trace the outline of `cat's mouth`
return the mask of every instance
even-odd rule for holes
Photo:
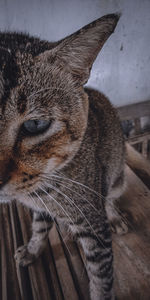
[[[3,203],[8,203],[9,201],[9,203],[15,200],[15,197],[13,196],[8,195],[4,194],[0,194],[0,204]]]
[[[25,193],[22,191],[18,193],[18,191],[14,193],[12,191],[11,193],[3,191],[0,192],[0,204],[5,203],[11,203],[12,201],[16,201],[20,200],[19,201],[23,199],[27,199],[31,197],[32,199],[36,196],[34,195],[38,195],[38,197],[43,197],[41,196],[48,195],[51,191],[52,190],[48,187],[44,187],[44,189],[41,188],[41,189],[37,187],[38,188],[33,191],[33,188],[31,192],[30,192],[26,190]]]

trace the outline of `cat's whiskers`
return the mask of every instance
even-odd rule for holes
[[[46,222],[44,214],[40,211],[40,208],[31,194],[31,193],[28,192],[28,195],[33,202],[35,206],[36,206],[39,213],[42,217],[45,224],[46,225]],[[46,227],[46,233],[47,231],[47,226],[44,227]],[[32,193],[34,192],[33,190]]]
[[[52,174],[49,176],[61,179],[65,181],[66,180],[67,180],[84,188],[90,191],[91,192],[92,192],[100,198],[105,198],[103,196],[91,188],[77,181],[71,179],[65,176],[61,176]]]
[[[91,204],[89,200],[85,198],[82,194],[76,191],[62,183],[62,180],[58,179],[54,179],[47,176],[40,176],[41,178],[45,180],[45,179],[47,180],[51,180],[51,179],[55,182],[59,184],[60,186],[64,187],[68,190],[69,190],[75,194],[77,195],[88,203],[99,215],[100,213],[100,212],[92,203]],[[67,184],[68,186],[68,183]]]
[[[75,184],[77,184],[83,186],[85,188],[86,188],[92,192],[100,198],[105,199],[105,197],[102,197],[104,196],[98,193],[94,190],[83,184],[74,180],[70,180],[72,179],[66,177],[66,176],[63,177],[59,176],[61,177],[60,180],[60,181],[64,179],[69,181]],[[122,212],[116,204],[115,208],[117,211],[121,216],[121,217],[125,222],[126,223],[128,224],[129,221],[128,220],[122,213]],[[63,173],[59,171],[55,171],[56,173],[64,175]],[[130,228],[131,226],[134,231],[134,226],[131,224],[130,223]],[[49,176],[58,176],[53,174],[51,175]],[[91,203],[91,207],[92,205],[95,210],[96,210],[96,209]],[[97,212],[99,213],[98,209]],[[55,182],[57,180],[56,178]],[[84,199],[86,200],[85,197]],[[88,203],[88,200],[87,201]],[[113,205],[112,206],[113,208]]]
[[[89,226],[93,233],[96,237],[97,239],[104,248],[105,250],[105,247],[102,241],[97,235],[94,229],[89,221],[83,212],[76,204],[73,200],[61,191],[58,189],[54,187],[50,184],[47,184],[48,188],[49,187],[55,191],[60,194],[66,199],[67,199],[69,203],[77,209],[83,217],[86,222]]]
[[[64,238],[58,225],[57,222],[56,222],[54,217],[52,216],[50,211],[47,206],[44,202],[43,200],[36,191],[32,192],[35,194],[42,203],[48,213],[51,217],[56,226],[57,229],[62,239],[62,240],[64,243],[66,247],[66,248],[68,251],[70,255],[71,257],[72,255],[66,243]]]
[[[52,216],[50,211],[46,205],[43,200],[40,196],[36,191],[33,191],[33,192],[36,196],[42,203],[49,215],[52,217],[52,218],[54,222],[54,218]]]
[[[63,180],[67,180],[70,181],[70,185],[71,183],[79,185],[84,188],[85,188],[91,192],[95,193],[99,198],[103,198],[104,199],[103,195],[102,195],[98,193],[94,190],[83,184],[79,182],[66,177],[67,176],[59,176],[54,174],[50,175],[47,173],[43,173],[48,175],[46,176],[39,176],[43,179],[51,180],[51,179],[59,183],[59,185],[63,186],[67,189],[78,195],[88,203],[99,215],[100,213],[97,208],[93,205],[84,197],[79,193],[73,190],[62,183]],[[122,211],[118,208],[120,207],[115,206],[116,210],[121,216],[122,219],[128,224],[129,221],[128,220],[122,213]],[[130,227],[134,230],[134,226],[130,223]],[[63,173],[59,171],[54,171],[63,175]],[[53,177],[57,177],[61,179],[53,179]]]
[[[68,251],[71,257],[72,255],[67,245],[63,236],[57,223],[53,217],[51,216],[53,220],[59,233],[61,237],[63,242],[64,242],[65,246]],[[34,191],[34,192],[41,201],[45,207],[48,213],[49,214],[51,215],[51,213],[49,209],[48,209],[46,205],[43,201],[41,197]],[[105,247],[102,242],[100,239],[99,241],[99,239],[95,233],[94,231],[94,233],[98,240],[104,248],[105,250]],[[141,250],[143,250],[140,244],[141,243],[137,243]],[[115,240],[116,239],[113,239],[113,243],[116,244],[117,244]],[[44,190],[41,188],[40,189],[44,192]],[[48,193],[46,191],[45,192],[47,195]],[[120,211],[118,207],[118,212]],[[92,227],[92,231],[94,230]],[[53,188],[53,186],[50,187]],[[127,220],[125,217],[126,221],[127,221]],[[64,193],[63,194],[66,196]],[[55,201],[57,202],[56,199]]]
[[[72,190],[72,189],[68,187],[64,184],[61,182],[67,183],[64,181],[69,181],[69,182],[79,186],[82,187],[90,192],[94,193],[96,196],[102,199],[104,199],[104,197],[100,194],[96,192],[96,191],[85,185],[79,182],[66,177],[67,176],[62,176],[56,175],[54,174],[50,175],[47,173],[45,173],[43,174],[47,176],[39,176],[43,179],[52,180],[55,182],[59,182],[59,184],[63,186],[67,189],[70,190],[75,193],[78,194],[86,201],[100,214],[100,212],[84,197],[79,193],[76,193],[78,192]],[[128,219],[123,215],[122,215],[121,211],[117,206],[116,208],[117,212],[121,215],[122,219],[126,222],[124,223],[128,223]],[[130,227],[131,225],[133,230],[135,228],[130,224]],[[55,188],[51,185],[50,187],[54,189]],[[63,193],[65,197],[69,197]],[[71,204],[73,204],[71,198]],[[79,209],[77,206],[76,208],[79,210]],[[59,173],[61,172],[57,171],[55,172],[59,172]],[[80,212],[81,214],[84,212]],[[60,190],[59,193],[61,192],[62,193]],[[84,217],[86,218],[85,215]],[[93,227],[92,230],[93,232]],[[100,242],[102,243],[101,240]],[[91,224],[90,225],[91,227]]]
[[[130,226],[130,227],[134,232],[135,228],[134,226],[131,222],[129,223],[129,221],[125,216],[119,207],[118,208],[116,204],[115,208],[118,213],[121,217],[125,224],[129,224]],[[143,250],[139,242],[137,242],[137,244],[141,250]],[[97,196],[100,197],[100,196],[102,197],[105,198],[101,195],[99,195],[97,192]],[[62,185],[66,188],[67,188],[66,185]],[[113,204],[110,203],[110,206],[111,204],[113,209]],[[97,210],[97,212],[101,215],[99,211]],[[93,206],[95,209],[96,211],[96,208]],[[113,242],[115,243],[114,239]],[[71,189],[70,189],[70,190],[74,191]],[[57,181],[56,179],[55,182]],[[84,199],[86,200],[85,197]]]
[[[70,216],[69,215],[65,210],[61,204],[52,196],[45,190],[41,187],[40,186],[40,190],[45,193],[48,197],[56,203],[56,205],[60,207],[61,209],[69,219],[74,226],[74,223]]]
[[[73,255],[71,254],[69,249],[65,241],[65,238],[64,238],[58,225],[54,218],[52,216],[50,211],[47,207],[45,203],[43,201],[41,197],[34,191],[33,193],[39,198],[43,205],[46,209],[48,213],[52,218],[60,235],[61,236],[63,243],[64,241],[65,246],[68,251],[70,255],[71,256]],[[120,209],[116,207],[116,209],[118,212],[118,213],[122,214],[121,213]],[[38,208],[37,204],[37,202],[36,204],[34,198],[30,195],[31,196],[33,201]],[[125,217],[121,215],[123,219],[127,222],[128,221]],[[142,249],[140,244],[138,242],[138,247],[139,245],[141,250]],[[113,240],[113,243],[116,244],[115,240]],[[42,191],[44,191],[43,188]],[[105,249],[104,245],[103,246]],[[132,229],[134,229],[133,227]],[[44,215],[43,216],[44,218]]]
[[[94,210],[98,212],[100,215],[100,213],[97,209],[97,208],[92,205],[88,200],[79,193],[69,188],[65,185],[60,182],[67,180],[71,183],[78,185],[92,192],[98,197],[102,199],[104,199],[103,195],[102,195],[98,193],[94,190],[83,184],[79,182],[66,177],[53,174],[51,175],[47,174],[47,176],[40,176],[42,177],[50,180],[54,180],[56,182],[58,181],[60,185],[64,186],[67,189],[69,189],[76,194],[79,194],[79,196],[83,197],[81,198],[88,202],[90,206],[94,208]],[[119,215],[121,216],[122,220],[124,220],[125,224],[128,224],[129,222],[128,220],[119,208],[120,207],[115,206],[115,208]],[[130,222],[130,226],[133,230],[135,229],[133,225]],[[54,177],[59,178],[57,179],[53,179]],[[60,171],[55,171],[58,172],[60,173]],[[44,174],[46,174],[45,172]],[[61,174],[63,174],[62,172]],[[113,208],[113,205],[112,206]]]
[[[54,177],[64,181],[64,183],[66,179],[67,180],[71,183],[78,185],[81,187],[83,187],[83,188],[88,190],[96,195],[101,199],[104,199],[105,201],[105,197],[104,196],[93,189],[86,185],[81,183],[81,182],[73,180],[67,177],[66,178],[66,174],[65,177],[63,173],[62,174],[63,176],[58,175],[54,174],[51,174],[51,175],[48,173],[43,173],[43,175],[45,175],[52,179],[54,179],[51,177]],[[56,171],[54,172],[59,174],[60,173],[57,173],[61,171]]]

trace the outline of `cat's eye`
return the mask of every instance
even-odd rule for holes
[[[34,135],[42,133],[47,130],[50,126],[51,122],[50,120],[29,120],[23,123],[23,132],[28,135]]]

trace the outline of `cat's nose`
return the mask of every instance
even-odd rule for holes
[[[0,178],[0,189],[10,180],[11,176],[5,176],[4,180],[1,180]]]
[[[0,182],[0,189],[3,187],[4,183],[1,179]]]
[[[3,185],[3,181],[1,179],[0,181],[0,189],[1,189]]]
[[[11,159],[9,160],[0,160],[0,189],[10,180],[12,172],[15,170],[16,166],[13,160]]]

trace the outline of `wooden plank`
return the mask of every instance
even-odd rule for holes
[[[79,298],[83,300],[88,300],[90,299],[88,287],[89,285],[89,281],[86,270],[85,265],[82,260],[77,244],[72,240],[71,241],[70,235],[66,234],[65,227],[60,224],[61,235],[60,238],[66,256],[72,275],[73,280],[79,295]]]
[[[115,285],[117,293],[117,299],[122,300],[128,299],[129,300],[141,299],[145,300],[149,300],[150,290],[150,236],[149,232],[150,224],[150,191],[143,183],[133,172],[129,167],[126,167],[127,183],[127,187],[126,191],[124,195],[119,203],[119,210],[125,212],[129,215],[130,227],[129,233],[125,235],[121,236],[113,234],[114,265],[115,273]]]
[[[135,232],[141,225],[141,229],[146,228],[147,224],[147,221],[149,225],[150,219],[150,191],[148,188],[141,180],[131,169],[130,167],[126,165],[125,170],[127,185],[125,192],[120,201],[120,205],[119,208],[123,211],[129,211],[129,216],[131,213],[131,216],[129,220],[135,229]],[[133,227],[132,230],[133,232]]]
[[[11,299],[21,300],[21,297],[18,282],[14,259],[12,259],[13,257],[13,252],[14,250],[12,237],[11,226],[10,222],[9,209],[7,205],[2,205],[2,208],[1,206],[3,216],[2,219],[2,223],[0,226],[2,226],[2,240],[2,290],[2,300]]]
[[[50,243],[48,243],[48,245],[45,250],[43,254],[42,255],[42,263],[43,263],[46,274],[46,278],[48,283],[48,285],[51,291],[52,297],[52,299],[63,300],[64,300],[63,296],[62,289],[57,272],[57,271],[54,258],[53,255]]]
[[[142,147],[142,155],[146,158],[147,158],[148,146],[148,142],[146,139],[144,142],[143,140]]]
[[[52,299],[49,288],[47,282],[44,269],[42,264],[41,257],[39,257],[33,264],[27,267],[31,284],[32,291],[33,297],[34,300],[45,300],[49,299],[50,300]],[[28,243],[29,239],[31,235],[30,229],[31,223],[31,217],[28,211],[21,206],[20,205],[16,208],[18,209],[18,214],[21,221],[21,225],[22,233],[24,244]]]
[[[19,264],[16,264],[17,276],[18,279],[21,296],[22,299],[25,300],[31,300],[33,299],[31,287],[30,280],[27,268],[22,268],[17,265]],[[14,246],[14,254],[15,252],[19,246],[23,244],[23,240],[22,235],[20,221],[17,212],[16,206],[14,205],[10,205],[10,217],[12,229],[12,234]]]
[[[1,227],[2,221],[2,215],[1,204],[0,206],[0,299],[2,299],[2,225]]]
[[[118,110],[119,115],[121,120],[132,120],[136,118],[140,118],[145,116],[149,116],[150,114],[150,100],[146,101],[129,105],[117,108]]]
[[[3,225],[4,227],[3,214],[3,208],[1,205],[1,222],[0,227],[1,243],[1,275],[2,273],[1,280],[1,288],[2,286],[1,293],[1,299],[4,300],[2,299],[6,299],[8,298],[7,295],[7,267],[6,250],[4,234]]]
[[[150,190],[150,162],[147,160],[131,146],[127,143],[126,142],[126,147],[127,151],[126,158],[127,163],[130,167],[139,177]]]
[[[131,144],[135,144],[150,140],[150,132],[146,133],[148,132],[144,133],[142,133],[142,134],[131,137],[128,139],[130,144],[133,145]]]
[[[134,118],[135,130],[135,134],[139,134],[141,131],[141,127],[140,118]]]
[[[57,231],[55,226],[54,225],[50,232],[49,238],[53,253],[57,270],[57,271],[62,289],[63,295],[65,300],[71,299],[72,300],[79,300],[79,298],[74,284],[70,270],[68,264],[62,245]]]

